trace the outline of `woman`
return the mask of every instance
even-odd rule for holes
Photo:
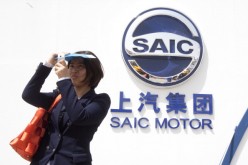
[[[106,93],[96,94],[94,90],[97,86],[103,76],[103,72],[101,64],[98,58],[91,51],[81,51],[73,54],[69,54],[65,55],[65,60],[58,61],[58,54],[52,54],[44,64],[41,63],[38,67],[35,73],[25,88],[22,95],[23,99],[30,104],[48,109],[58,94],[62,94],[62,99],[60,101],[53,109],[50,116],[47,131],[41,142],[39,149],[31,162],[31,165],[91,165],[92,160],[90,150],[90,142],[93,138],[93,136],[99,126],[105,117],[110,106],[110,98]],[[57,83],[58,88],[48,93],[41,92],[41,88],[52,69],[53,66],[59,79]],[[65,64],[67,60],[69,64]]]

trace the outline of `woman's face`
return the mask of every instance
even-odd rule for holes
[[[84,81],[86,77],[86,68],[84,64],[84,59],[82,58],[74,58],[76,59],[72,59],[70,63],[68,69],[69,67],[69,74],[72,82],[75,87],[81,87],[89,84],[87,83],[89,82],[84,82]]]

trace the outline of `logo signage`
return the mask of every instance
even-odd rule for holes
[[[122,53],[124,61],[131,72],[138,78],[144,82],[155,86],[166,87],[175,85],[181,83],[189,78],[197,69],[202,59],[203,49],[201,36],[197,28],[191,20],[186,16],[178,11],[167,8],[154,8],[143,12],[131,21],[124,32],[122,43]]]
[[[186,16],[178,11],[167,8],[153,8],[143,12],[133,19],[128,25],[124,33],[122,43],[122,55],[125,62],[130,71],[138,78],[146,83],[154,86],[167,87],[176,85],[188,79],[196,70],[201,62],[203,51],[201,36],[198,30],[192,21]],[[156,129],[185,129],[202,130],[207,129],[212,130],[213,128],[211,117],[213,113],[213,99],[212,94],[193,94],[193,110],[194,118],[178,116],[180,114],[187,114],[192,109],[188,109],[185,99],[185,94],[168,92],[166,96],[159,96],[158,94],[149,91],[140,93],[140,97],[136,101],[140,105],[137,107],[132,107],[126,108],[125,104],[127,104],[134,99],[124,95],[124,91],[120,91],[119,103],[119,107],[111,108],[112,115],[110,126],[114,129],[118,129],[126,128],[133,129],[140,128],[144,129],[152,127]],[[157,117],[151,118],[145,117],[144,111],[152,109]],[[159,107],[157,103],[159,97],[164,100],[164,105]],[[167,117],[161,117],[160,115],[166,113],[171,114]],[[137,117],[134,112],[140,114]]]

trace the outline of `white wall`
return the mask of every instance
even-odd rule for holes
[[[100,57],[105,69],[105,77],[96,92],[107,92],[111,96],[112,102],[111,108],[118,108],[119,100],[119,92],[123,91],[131,98],[138,97],[139,93],[149,91],[156,93],[163,97],[170,92],[179,92],[186,95],[188,108],[192,110],[192,93],[198,93],[213,94],[214,102],[214,114],[212,118],[214,129],[202,131],[183,130],[173,131],[169,130],[159,131],[153,128],[149,130],[132,129],[115,130],[110,127],[110,118],[114,115],[109,112],[94,138],[91,147],[94,165],[139,165],[144,164],[165,165],[218,165],[226,150],[235,129],[248,106],[247,65],[248,56],[246,52],[248,32],[248,23],[247,18],[248,12],[245,0],[206,0],[202,1],[196,0],[141,0],[127,0],[123,1],[111,0],[0,0],[0,51],[1,57],[0,61],[1,81],[0,91],[1,109],[0,114],[1,118],[0,123],[0,164],[17,165],[24,165],[29,163],[20,158],[9,146],[9,141],[21,131],[33,115],[35,108],[25,103],[21,98],[21,94],[24,87],[36,68],[39,62],[44,60],[49,53],[66,51],[91,50]],[[186,82],[177,87],[166,89],[158,89],[147,86],[136,80],[127,70],[121,56],[121,42],[124,31],[129,22],[140,13],[154,7],[166,7],[175,9],[187,15],[196,24],[202,35],[205,47],[205,57],[198,71]],[[232,164],[242,165],[247,164],[248,147],[246,143],[248,136],[246,134]],[[51,90],[55,87],[56,77],[53,72],[49,78],[49,82],[44,85],[43,91]],[[147,116],[154,117],[154,113],[146,111]],[[136,107],[138,103],[134,102],[131,107]]]

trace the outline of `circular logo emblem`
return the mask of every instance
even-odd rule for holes
[[[131,21],[125,30],[122,41],[122,53],[125,63],[134,75],[143,81],[151,85],[164,87],[176,85],[186,80],[195,72],[199,65],[202,58],[203,49],[201,36],[197,28],[191,20],[186,16],[178,11],[167,8],[154,8],[143,12]]]

